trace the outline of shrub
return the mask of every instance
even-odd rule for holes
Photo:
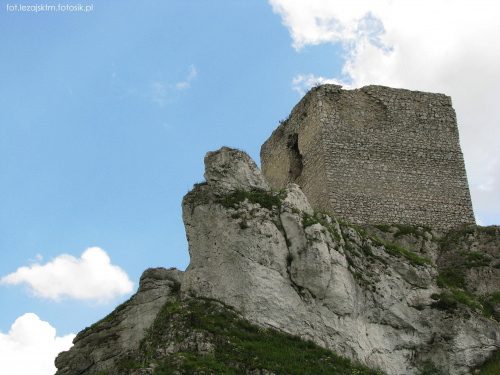
[[[387,252],[392,255],[397,256],[403,256],[409,260],[412,264],[421,266],[432,263],[431,259],[421,257],[410,251],[399,247],[397,245],[388,243],[389,244],[385,244],[386,252]]]
[[[457,307],[457,302],[453,297],[453,295],[445,292],[444,292],[439,295],[439,300],[436,301],[431,304],[431,307],[434,308],[441,310],[452,311],[456,309]]]
[[[246,218],[242,218],[240,222],[239,223],[239,228],[243,230],[248,228],[249,227],[248,222]]]
[[[175,281],[173,281],[173,283],[170,287],[171,292],[175,294],[178,294],[181,288],[181,284],[179,282]]]
[[[489,295],[483,296],[481,299],[481,303],[483,307],[483,311],[485,316],[488,317],[493,317],[495,320],[500,321],[500,315],[495,308],[498,303],[500,303],[500,291],[499,291]]]
[[[489,266],[489,264],[491,260],[484,254],[473,252],[467,253],[467,255],[469,262],[465,262],[465,266],[469,268],[474,267]]]
[[[434,363],[427,363],[421,370],[418,375],[439,375],[443,374],[442,370],[439,366],[438,368]]]
[[[394,235],[395,238],[399,237],[399,236],[411,234],[415,235],[417,237],[421,236],[423,234],[415,227],[411,226],[407,226],[397,225],[398,229],[398,230]]]
[[[386,224],[378,224],[376,225],[372,225],[376,228],[382,231],[383,232],[390,232],[390,230],[391,226]]]
[[[453,269],[445,269],[439,273],[438,280],[437,279],[438,286],[443,287],[448,287],[459,288],[466,289],[466,283],[464,277],[457,271]]]
[[[222,198],[216,200],[216,202],[221,204],[227,208],[235,208],[238,204],[246,199],[250,202],[259,204],[262,207],[270,210],[275,206],[281,206],[282,199],[286,199],[286,191],[281,190],[277,193],[273,193],[265,191],[257,191],[247,192],[249,191],[236,190],[236,191]]]

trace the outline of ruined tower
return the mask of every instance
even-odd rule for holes
[[[290,182],[298,183],[315,209],[328,211],[347,222],[361,224],[392,223],[411,225],[426,225],[442,230],[452,228],[463,223],[474,223],[474,218],[454,109],[449,96],[377,86],[369,86],[353,90],[343,90],[337,85],[323,85],[310,90],[264,144],[261,150],[262,171],[273,188],[281,188]]]

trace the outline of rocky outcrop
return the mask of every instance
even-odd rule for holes
[[[144,337],[146,330],[150,328],[160,309],[169,299],[172,294],[179,290],[184,273],[176,269],[155,268],[146,270],[141,277],[137,293],[129,300],[119,306],[109,315],[78,334],[73,341],[74,346],[68,351],[62,353],[56,358],[57,375],[96,374],[116,370],[116,363],[118,359],[137,349],[140,341]]]
[[[185,374],[190,375],[223,374],[266,375],[289,374],[338,374],[381,375],[375,371],[337,356],[332,352],[306,341],[271,330],[263,329],[248,322],[231,307],[214,300],[203,298],[194,298],[188,295],[181,296],[176,291],[168,299],[159,312],[137,347],[113,358],[112,365],[105,370],[97,373],[91,370],[82,372],[72,372],[72,374],[115,375]]]
[[[261,173],[254,161],[244,152],[226,147],[222,147],[219,151],[213,152],[208,152],[205,157],[206,170],[204,176],[208,184],[214,187],[212,192],[219,196],[231,193],[238,189],[247,191],[256,190],[267,191],[271,188]]]
[[[456,229],[450,233],[443,242],[441,254],[438,265],[441,271],[454,270],[464,278],[465,283],[469,286],[472,293],[479,297],[499,292],[500,278],[500,226],[480,227],[468,225]]]
[[[181,290],[185,293],[218,299],[232,306],[250,321],[311,340],[340,354],[390,374],[414,374],[429,362],[440,368],[447,374],[460,374],[481,363],[500,345],[499,331],[495,322],[488,318],[472,304],[447,305],[438,282],[438,270],[435,265],[438,255],[438,234],[424,228],[415,229],[421,236],[402,231],[395,244],[386,242],[383,237],[394,236],[398,228],[394,227],[393,233],[372,227],[368,232],[338,221],[327,214],[315,214],[297,185],[291,185],[279,192],[262,192],[263,185],[251,183],[242,184],[237,171],[243,168],[245,156],[233,150],[223,149],[205,158],[206,170],[225,170],[224,189],[228,194],[222,198],[217,180],[207,178],[207,183],[197,185],[183,200],[183,214],[189,245],[191,260],[185,274]],[[238,155],[233,165],[239,167],[225,169],[220,160],[228,164],[227,154]],[[385,234],[375,235],[376,230]]]
[[[485,361],[500,345],[500,280],[500,233],[497,227],[484,228],[473,226],[460,228],[446,236],[429,228],[388,225],[357,227],[338,220],[327,213],[315,212],[298,185],[290,184],[283,190],[272,191],[255,164],[244,152],[225,147],[205,156],[206,182],[196,185],[183,199],[183,214],[191,260],[185,273],[174,269],[147,269],[141,278],[139,292],[105,318],[78,334],[71,349],[60,354],[56,361],[57,375],[81,375],[100,374],[113,375],[242,373],[247,374],[284,374],[292,371],[282,363],[290,361],[271,356],[267,352],[277,347],[299,351],[325,367],[317,373],[333,373],[341,363],[346,364],[345,373],[374,374],[371,370],[339,362],[330,351],[307,352],[317,348],[309,343],[299,345],[295,337],[290,344],[282,333],[295,335],[388,375],[417,375],[425,368],[429,374],[465,374]],[[290,358],[307,373],[310,365],[290,354]],[[254,345],[260,335],[269,346]]]

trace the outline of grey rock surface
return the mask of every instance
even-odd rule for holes
[[[115,364],[115,359],[137,348],[146,331],[152,324],[160,309],[168,299],[174,289],[180,286],[183,276],[182,272],[174,268],[169,269],[161,268],[150,268],[143,273],[137,293],[129,300],[115,309],[111,314],[78,334],[73,341],[73,346],[69,351],[63,352],[56,358],[57,375],[95,374],[116,369]]]
[[[197,184],[183,199],[183,216],[191,259],[187,271],[159,268],[145,270],[137,293],[106,317],[78,334],[71,349],[56,358],[57,375],[125,374],[132,375],[154,374],[159,360],[168,359],[180,366],[183,351],[211,357],[215,343],[229,339],[197,331],[186,308],[191,302],[215,299],[221,302],[210,302],[219,309],[234,308],[238,316],[260,326],[299,336],[388,375],[417,375],[424,366],[432,364],[446,375],[467,374],[500,347],[500,239],[500,228],[469,226],[458,228],[446,236],[424,227],[407,227],[395,224],[359,227],[340,221],[326,213],[315,213],[298,185],[290,184],[282,191],[271,191],[253,161],[242,151],[224,148],[206,156],[206,183]],[[175,309],[177,318],[166,318]],[[140,366],[123,368],[129,362]],[[262,367],[254,373],[267,373]]]
[[[447,241],[444,243],[443,252],[438,263],[440,270],[452,269],[457,271],[465,278],[466,284],[472,286],[471,291],[478,296],[499,292],[500,278],[500,226],[478,227],[469,225],[458,228],[449,234]]]
[[[389,374],[415,374],[427,363],[432,362],[448,374],[463,374],[484,361],[500,344],[499,330],[496,323],[464,305],[459,305],[453,313],[435,308],[434,296],[442,292],[437,283],[438,271],[433,263],[438,257],[436,235],[422,229],[421,235],[408,234],[396,237],[400,246],[389,244],[379,237],[336,220],[325,214],[315,214],[297,185],[286,187],[287,196],[281,203],[267,208],[255,201],[244,199],[226,206],[215,198],[223,191],[229,192],[242,187],[239,171],[251,170],[254,181],[260,181],[252,162],[248,167],[241,166],[247,158],[238,155],[237,167],[218,172],[224,179],[207,178],[207,184],[197,186],[183,199],[183,214],[191,259],[181,290],[185,293],[218,299],[232,306],[250,321],[311,340],[338,353]],[[386,234],[394,240],[396,228]],[[225,165],[235,165],[229,159],[225,159]],[[225,157],[234,153],[224,149]],[[269,196],[278,194],[268,190]]]
[[[208,152],[205,157],[205,172],[204,176],[207,182],[213,186],[215,186],[214,193],[222,195],[232,192],[238,189],[246,191],[257,190],[269,190],[269,185],[263,176],[255,163],[245,152],[223,146],[220,150],[212,152]]]

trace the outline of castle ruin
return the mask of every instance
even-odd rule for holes
[[[449,96],[377,86],[369,86],[353,90],[343,90],[337,85],[323,85],[310,90],[264,144],[261,150],[262,171],[272,188],[279,189],[291,182],[299,184],[310,202],[315,209],[328,211],[345,221],[355,224],[382,224],[425,225],[441,230],[449,229],[464,223],[475,223],[454,110]]]

